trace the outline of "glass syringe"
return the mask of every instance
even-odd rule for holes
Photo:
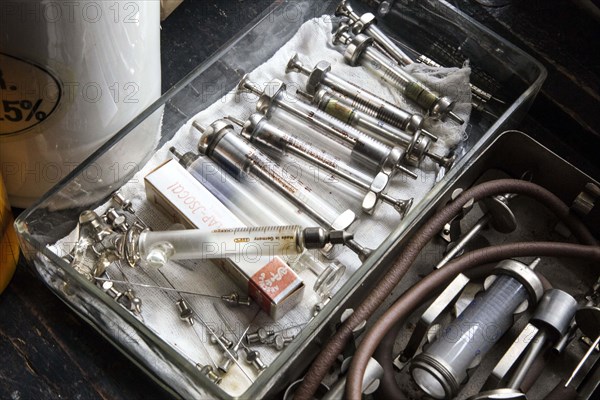
[[[399,64],[405,66],[417,62],[422,63],[437,68],[441,68],[441,65],[428,57],[411,48],[405,43],[401,41],[402,47],[416,55],[413,57],[399,47],[396,43],[377,26],[377,21],[375,17],[372,13],[365,13],[360,15],[353,10],[346,0],[342,0],[336,9],[335,15],[340,17],[344,16],[350,19],[351,25],[351,30],[353,34],[365,34],[374,39],[374,44],[393,59]],[[505,102],[492,96],[491,94],[472,84],[470,84],[471,91],[473,96],[472,103],[475,108],[480,109],[490,100],[494,100],[504,105]]]
[[[303,228],[297,225],[286,226],[244,227],[207,231],[196,229],[160,231],[138,230],[127,238],[128,242],[125,246],[125,252],[136,251],[140,259],[148,265],[155,267],[162,267],[170,260],[189,260],[223,258],[242,258],[248,260],[256,260],[261,257],[273,257],[277,255],[284,255],[299,254],[308,249],[320,249],[329,244],[343,244],[352,239],[352,235],[344,231],[327,231],[319,227],[313,227]]]
[[[340,213],[331,207],[330,203],[317,196],[310,187],[287,173],[276,163],[253,146],[234,131],[231,123],[224,120],[216,120],[207,129],[194,122],[193,126],[202,133],[198,146],[199,152],[206,155],[232,175],[242,177],[246,175],[251,175],[278,192],[292,203],[303,210],[325,229],[344,230],[349,227],[356,217],[350,209]],[[372,250],[365,248],[353,239],[350,239],[344,244],[350,249],[357,254],[362,261],[366,259]]]
[[[399,170],[412,178],[416,178],[415,174],[402,165],[404,161],[403,149],[397,146],[392,147],[368,135],[313,106],[300,101],[289,101],[286,97],[286,84],[277,79],[271,80],[263,90],[249,80],[246,74],[238,84],[238,91],[245,91],[253,93],[259,96],[256,107],[257,111],[269,116],[275,108],[283,110],[305,122],[307,130],[333,139],[349,149],[353,158],[376,170],[392,174]],[[445,161],[440,159],[440,163]]]
[[[352,101],[345,96],[323,85],[312,95],[297,89],[296,94],[314,104],[321,110],[371,135],[392,146],[402,146],[405,150],[404,158],[407,164],[418,167],[425,156],[430,157],[435,161],[442,157],[430,151],[431,144],[439,139],[426,130],[421,128],[404,131],[386,123],[352,106]]]
[[[368,214],[372,214],[377,204],[381,200],[393,206],[396,211],[403,217],[412,204],[412,199],[405,200],[393,198],[385,192],[389,181],[389,176],[381,171],[374,177],[369,176],[297,137],[285,132],[273,124],[262,114],[256,113],[251,115],[245,123],[230,116],[226,117],[242,128],[241,135],[252,143],[258,143],[268,148],[274,149],[280,153],[289,152],[328,171],[357,187],[367,191],[362,202],[362,210]]]
[[[425,110],[433,118],[445,119],[447,117],[460,124],[465,122],[453,112],[455,101],[446,96],[441,96],[427,87],[417,79],[399,66],[391,59],[372,46],[373,38],[360,33],[353,38],[348,32],[350,27],[345,23],[341,23],[333,38],[333,44],[345,44],[344,58],[348,64],[352,66],[361,65],[366,66],[376,74],[379,74],[382,80],[398,88],[404,96],[413,101]]]
[[[170,150],[188,172],[215,196],[247,226],[276,225],[297,224],[303,226],[312,226],[315,222],[305,214],[291,208],[288,201],[268,187],[256,181],[247,181],[241,182],[226,173],[207,157],[190,152],[182,154],[172,147]],[[344,274],[346,267],[336,260],[324,263],[317,259],[308,250],[297,256],[285,258],[286,262],[297,272],[308,269],[318,277],[313,286],[314,291],[324,299],[330,297],[335,286]]]
[[[434,399],[448,399],[455,398],[462,384],[468,377],[468,370],[476,366],[486,354],[513,324],[513,314],[522,311],[528,306],[535,306],[543,294],[543,285],[533,270],[539,259],[528,266],[515,260],[505,260],[499,263],[494,272],[496,276],[484,292],[479,294],[449,325],[441,329],[441,335],[411,361],[411,373],[418,386]]]

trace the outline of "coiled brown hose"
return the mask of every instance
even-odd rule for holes
[[[376,322],[367,333],[353,357],[347,377],[346,392],[346,399],[360,399],[362,391],[362,378],[365,369],[363,365],[365,357],[367,361],[374,353],[377,347],[392,327],[396,326],[419,307],[425,300],[443,284],[458,274],[467,270],[485,263],[498,262],[511,257],[537,256],[566,257],[582,258],[600,261],[600,247],[574,244],[549,242],[531,242],[527,243],[517,243],[494,246],[473,251],[453,260],[442,268],[431,273],[407,290]],[[390,398],[402,398],[402,392],[395,382],[392,386],[388,373],[385,384],[385,397]],[[389,372],[389,365],[386,361],[386,368]]]
[[[547,207],[559,218],[581,242],[595,245],[594,238],[582,223],[570,215],[568,207],[557,197],[541,186],[525,181],[510,179],[503,179],[488,182],[475,186],[463,192],[457,199],[440,210],[426,223],[417,232],[407,244],[395,263],[390,269],[379,281],[371,293],[330,339],[324,348],[314,361],[295,395],[297,400],[309,400],[312,396],[330,367],[336,360],[337,355],[341,353],[356,326],[371,315],[385,299],[406,273],[424,246],[443,228],[444,224],[459,213],[466,202],[472,199],[478,201],[486,197],[508,193],[513,193],[531,197],[539,201]]]

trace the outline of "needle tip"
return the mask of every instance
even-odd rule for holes
[[[402,165],[398,165],[398,169],[405,173],[407,175],[411,178],[416,180],[418,177],[418,175],[414,172],[410,170]]]

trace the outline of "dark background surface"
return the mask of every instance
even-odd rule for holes
[[[78,318],[33,275],[21,260],[12,282],[0,298],[0,399],[55,399],[59,398],[150,399],[169,397],[161,388],[140,371],[97,333]],[[600,63],[597,49],[600,36],[600,25],[589,13],[576,8],[567,0],[517,1],[500,8],[484,7],[471,0],[458,0],[451,3],[542,61],[548,70],[548,79],[521,128],[596,178],[600,177]],[[273,0],[245,1],[198,1],[186,0],[162,25],[161,39],[162,49],[163,92],[177,82],[196,66],[208,57],[270,4]]]

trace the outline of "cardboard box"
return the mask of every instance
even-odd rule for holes
[[[246,226],[207,189],[184,169],[176,160],[169,160],[150,172],[145,178],[145,184],[147,200],[159,208],[174,221],[181,223],[190,228],[213,230],[223,228],[241,227]],[[280,257],[260,257],[255,263],[237,256],[237,258],[217,259],[213,261],[225,270],[273,319],[277,320],[302,300],[305,284],[292,269]]]

